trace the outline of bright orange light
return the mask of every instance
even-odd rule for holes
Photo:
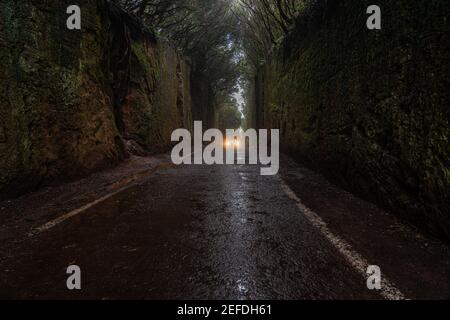
[[[236,147],[236,148],[240,146],[240,142],[239,139],[236,138],[231,141],[226,139],[224,141],[224,146],[228,148],[232,147]]]

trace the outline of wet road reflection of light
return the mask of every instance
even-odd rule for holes
[[[257,237],[255,227],[250,216],[252,209],[250,204],[249,184],[252,178],[253,174],[259,174],[256,167],[253,172],[249,172],[248,166],[220,167],[215,168],[216,171],[220,171],[223,176],[220,185],[220,198],[215,203],[221,203],[224,210],[219,211],[214,209],[214,216],[207,216],[208,229],[213,229],[215,234],[219,233],[210,245],[210,254],[213,259],[214,272],[216,272],[223,282],[229,284],[224,288],[220,288],[222,297],[241,300],[251,299],[254,295],[253,277],[254,269],[256,264],[252,257],[251,250]],[[245,153],[237,153],[238,158],[245,159]]]

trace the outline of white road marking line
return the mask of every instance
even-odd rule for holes
[[[293,190],[288,186],[284,180],[280,178],[283,189],[289,198],[296,202],[298,209],[304,214],[311,224],[319,230],[345,258],[356,271],[362,275],[364,279],[368,278],[366,272],[369,265],[368,261],[358,253],[352,249],[351,245],[331,232],[324,221],[317,214],[306,207],[297,196]],[[395,284],[383,276],[382,279],[382,289],[378,291],[385,299],[394,300],[402,300],[406,299],[402,292],[396,288]]]
[[[126,186],[111,193],[98,199],[83,206],[48,222],[41,226],[32,230],[28,235],[31,237],[35,236],[54,227],[59,224],[97,205],[122,192],[131,187],[133,185],[131,184]]]
[[[74,210],[46,223],[43,225],[32,230],[28,234],[28,236],[31,237],[35,236],[43,232],[51,229],[57,225],[95,206],[134,186],[136,182],[141,179],[134,179],[127,185],[98,199],[87,204],[79,208]],[[164,164],[160,164],[153,169],[155,171],[164,166]]]

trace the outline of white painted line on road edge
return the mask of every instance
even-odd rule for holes
[[[43,232],[51,229],[57,225],[99,204],[130,188],[135,185],[137,181],[142,179],[136,179],[138,180],[133,180],[127,185],[94,201],[87,204],[81,207],[63,215],[55,219],[48,222],[41,226],[34,229],[28,233],[29,238],[35,236]],[[158,165],[150,171],[152,173],[165,166],[164,162],[163,164]]]
[[[367,277],[366,271],[369,264],[365,258],[364,258],[358,253],[352,249],[351,245],[331,232],[324,221],[314,212],[306,207],[297,196],[293,190],[288,186],[284,180],[280,178],[282,186],[287,196],[294,201],[295,201],[298,208],[306,217],[312,225],[318,229],[337,249],[341,253],[354,269],[365,278]],[[402,300],[406,299],[402,292],[390,281],[384,277],[382,279],[382,288],[378,291],[385,299],[394,300]]]
[[[67,220],[72,217],[77,215],[101,203],[131,187],[131,185],[129,185],[98,199],[70,212],[59,217],[39,227],[34,229],[28,234],[30,237],[35,236],[54,227],[59,224]]]

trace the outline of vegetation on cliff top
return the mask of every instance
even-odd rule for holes
[[[226,0],[213,0],[209,1],[191,0],[116,0],[116,2],[129,12],[136,15],[144,24],[155,32],[159,38],[165,38],[171,41],[183,55],[189,58],[192,64],[195,74],[209,84],[210,90],[213,95],[212,99],[217,107],[226,103],[229,96],[237,90],[236,86],[239,75],[239,55],[240,49],[238,39],[237,19],[232,10],[233,2]]]

